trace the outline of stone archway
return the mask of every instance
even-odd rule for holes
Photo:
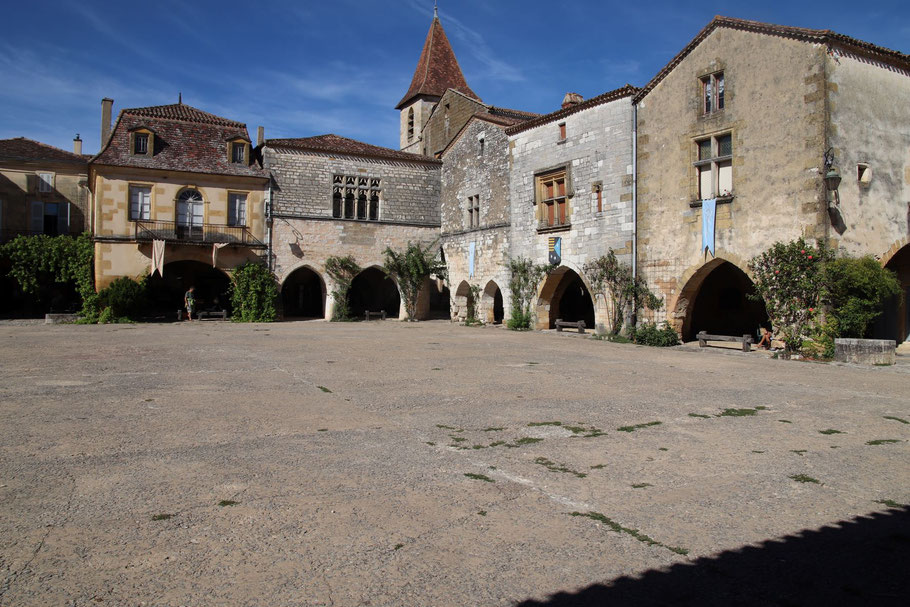
[[[748,275],[734,263],[716,257],[694,272],[683,288],[676,302],[676,318],[682,320],[680,330],[684,341],[692,341],[700,330],[713,334],[730,335],[756,334],[758,327],[767,325],[768,317],[763,302],[750,299],[749,295],[754,294],[754,285]]]
[[[364,268],[353,280],[348,295],[350,314],[355,318],[362,318],[365,311],[378,312],[384,309],[387,318],[394,319],[399,317],[402,305],[400,294],[395,281],[390,278],[377,266]]]
[[[472,294],[471,296],[470,285],[466,280],[462,280],[456,289],[453,299],[454,304],[453,313],[453,320],[462,321],[466,321],[468,306],[471,302]]]
[[[314,270],[307,266],[301,266],[289,274],[282,284],[281,294],[284,318],[325,318],[326,286],[321,276]]]
[[[876,320],[872,330],[872,337],[880,339],[893,339],[899,344],[910,339],[910,244],[905,244],[897,248],[892,247],[882,260],[882,265],[896,274],[901,286],[902,294],[891,298],[884,303],[882,313]]]
[[[191,286],[195,286],[196,310],[225,309],[231,312],[230,294],[231,280],[227,274],[221,270],[214,268],[209,264],[192,260],[173,261],[164,265],[164,277],[157,273],[148,278],[148,296],[150,311],[168,318],[176,318],[176,311],[184,308],[184,294]]]
[[[502,324],[504,317],[503,294],[495,281],[490,280],[485,287],[481,297],[480,314],[482,319],[488,324]]]
[[[537,306],[537,329],[544,329],[555,328],[555,321],[559,319],[570,321],[584,320],[587,327],[595,328],[595,311],[594,302],[586,283],[578,273],[566,266],[561,266],[547,274],[539,292]]]

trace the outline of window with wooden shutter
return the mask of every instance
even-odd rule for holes
[[[694,164],[698,189],[697,196],[700,200],[733,196],[732,149],[732,137],[731,133],[727,133],[696,141],[697,160]]]
[[[565,226],[569,225],[567,174],[565,169],[536,176],[536,185],[539,227],[543,228]]]
[[[228,225],[235,226],[246,226],[246,211],[247,195],[242,193],[230,193],[228,203]]]
[[[38,173],[37,187],[39,192],[46,193],[51,192],[54,187],[54,173]]]
[[[32,201],[30,204],[30,224],[29,231],[34,234],[39,234],[44,232],[44,204],[39,201]]]

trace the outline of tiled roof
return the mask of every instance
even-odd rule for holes
[[[289,148],[360,156],[436,164],[436,160],[425,156],[377,146],[333,134],[324,135],[302,138],[269,139],[265,143],[266,147],[283,148]]]
[[[396,107],[400,109],[414,98],[420,95],[441,97],[447,89],[452,88],[479,101],[480,99],[468,86],[446,35],[438,18],[434,17],[424,45],[409,89]]]
[[[42,161],[63,162],[83,165],[87,163],[87,157],[70,152],[36,141],[22,137],[0,140],[0,159],[23,161]]]
[[[158,118],[191,122],[221,126],[239,128],[246,130],[245,124],[212,114],[182,103],[175,104],[126,109],[122,110],[132,115],[150,118]]]
[[[910,55],[896,51],[828,30],[823,30],[777,25],[760,22],[720,16],[717,16],[708,24],[637,94],[634,100],[636,103],[644,97],[678,65],[682,60],[712,32],[719,27],[723,27],[783,37],[821,44],[835,43],[852,51],[885,63],[906,69],[910,67]]]
[[[612,90],[569,107],[522,122],[515,126],[510,127],[506,131],[508,135],[513,135],[547,123],[561,119],[577,112],[622,98],[635,95],[640,89],[629,84],[618,89]]]
[[[250,141],[245,124],[217,116],[183,104],[125,109],[121,111],[108,143],[92,160],[92,164],[168,170],[227,175],[263,177],[268,176],[254,163],[233,163],[229,161],[229,141],[239,139]],[[154,149],[152,156],[132,155],[130,148],[130,131],[139,127],[150,129],[154,134]]]

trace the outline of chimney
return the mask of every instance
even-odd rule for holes
[[[73,141],[73,152],[78,155],[82,155],[82,141],[79,134],[77,133]]]
[[[583,98],[579,93],[568,92],[565,96],[562,103],[562,110],[579,104],[583,102]]]
[[[259,126],[257,132],[257,146],[262,146],[264,142],[264,128],[263,126]]]
[[[104,97],[101,102],[102,106],[101,133],[101,138],[100,147],[104,147],[111,133],[111,119],[113,99]]]

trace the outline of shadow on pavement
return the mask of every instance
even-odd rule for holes
[[[606,584],[596,584],[575,593],[560,592],[543,601],[529,600],[520,603],[517,607],[642,606],[775,606],[910,605],[910,508],[905,506],[859,517],[815,530],[806,530],[796,534],[708,557],[699,558],[692,562],[676,564],[667,569],[648,571],[637,577],[620,577]]]

